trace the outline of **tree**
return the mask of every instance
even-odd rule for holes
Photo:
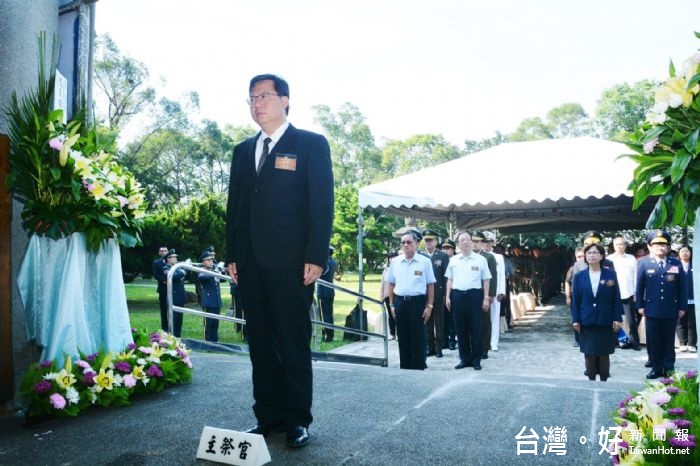
[[[509,139],[514,142],[538,140],[543,139],[549,139],[553,137],[550,127],[539,117],[533,117],[531,118],[527,118],[522,121],[514,133],[509,136]]]
[[[626,83],[618,84],[604,90],[597,103],[596,116],[596,124],[602,137],[618,141],[624,141],[644,120],[646,114],[654,103],[654,89],[661,84],[657,81],[643,80],[630,85]]]
[[[577,103],[566,103],[550,110],[547,114],[547,125],[553,138],[557,138],[578,137],[592,134],[592,123],[581,105]]]
[[[219,128],[216,122],[209,120],[204,120],[196,136],[198,145],[197,158],[199,162],[197,172],[197,177],[205,186],[205,191],[209,193],[223,193],[227,191],[230,170],[231,154],[233,147],[233,140],[223,132]]]
[[[385,175],[392,176],[409,173],[458,158],[462,155],[458,148],[449,143],[442,135],[427,134],[412,136],[405,140],[392,140],[385,145],[382,151],[382,167]]]
[[[381,168],[381,154],[375,145],[374,138],[369,127],[366,123],[364,117],[356,106],[348,102],[341,106],[337,113],[333,113],[329,106],[321,105],[313,107],[316,113],[315,121],[321,125],[329,142],[333,164],[333,171],[336,186],[369,184],[379,176]]]
[[[155,99],[155,89],[146,85],[149,75],[149,71],[143,63],[123,55],[108,34],[97,39],[97,51],[93,69],[95,84],[104,93],[107,100],[108,110],[107,126],[111,129],[122,128],[129,119],[154,103]]]
[[[496,131],[493,137],[476,140],[472,140],[468,139],[464,141],[464,147],[463,154],[466,155],[473,153],[479,152],[498,145],[505,143],[510,142],[509,136],[503,135],[500,131]]]

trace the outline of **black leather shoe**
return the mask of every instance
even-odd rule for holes
[[[635,351],[641,351],[641,347],[638,345],[639,346],[634,346],[632,349]]]
[[[483,353],[481,357],[481,359],[487,359],[489,358],[488,353]]]
[[[478,363],[473,365],[474,370],[478,371],[482,369],[481,365]]]
[[[301,426],[295,426],[287,428],[286,439],[286,445],[291,448],[300,448],[306,446],[310,441],[310,435],[307,427]]]
[[[652,362],[648,361],[646,361],[644,365],[646,368],[650,368],[654,366],[653,365]]]
[[[443,356],[443,354],[441,350],[440,351],[436,351],[435,356],[437,358],[442,358]]]
[[[654,379],[662,377],[664,375],[660,372],[657,372],[653,370],[646,375],[647,380],[648,379]]]
[[[433,356],[437,355],[436,354],[436,352],[434,351],[428,351],[427,354],[428,357]]]
[[[268,426],[263,426],[257,425],[252,428],[242,431],[245,433],[249,433],[261,435],[266,436],[272,432],[278,431],[285,425],[282,423],[275,423],[277,424],[272,424]]]
[[[455,369],[461,369],[472,366],[471,365],[471,364],[460,361],[460,363],[455,366]]]
[[[454,341],[450,341],[448,344],[449,349],[451,350],[455,350],[456,348],[456,342]]]

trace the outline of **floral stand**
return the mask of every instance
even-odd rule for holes
[[[19,271],[17,283],[26,315],[28,338],[43,348],[41,360],[60,360],[66,356],[77,357],[80,351],[88,355],[99,350],[120,351],[133,341],[130,326],[118,244],[112,239],[103,242],[98,252],[89,252],[86,247],[86,236],[81,233],[75,233],[67,237],[56,240],[36,235],[32,237]]]

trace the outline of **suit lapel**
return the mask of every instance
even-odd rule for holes
[[[250,159],[246,163],[250,171],[250,175],[254,177],[257,176],[256,169],[255,155],[255,151],[257,144],[258,139],[261,134],[260,130],[255,137],[251,138],[251,142],[248,148],[246,148],[245,155]]]
[[[295,143],[297,130],[290,124],[279,140],[274,146],[269,155],[259,175],[260,178],[265,178],[270,176],[275,170],[274,165],[275,167],[276,154],[285,153],[293,153],[292,149]]]

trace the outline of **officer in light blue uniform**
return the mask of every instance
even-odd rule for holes
[[[651,254],[639,260],[637,273],[636,301],[639,313],[646,317],[646,335],[649,357],[652,369],[646,377],[651,380],[669,374],[674,370],[675,360],[674,340],[678,318],[684,316],[687,304],[685,280],[680,260],[667,256],[671,240],[667,232],[660,230],[652,230],[646,238]]]
[[[184,283],[185,277],[185,271],[181,268],[179,268],[174,271],[172,278],[172,297],[173,305],[181,307],[184,306],[186,296]],[[179,261],[175,249],[170,249],[164,257],[166,264],[164,271],[164,275],[167,277],[172,267]],[[183,314],[179,312],[173,312],[173,335],[177,337],[181,336]]]
[[[220,285],[220,279],[211,275],[203,273],[199,273],[198,278],[202,288],[201,299],[201,306],[205,312],[215,314],[220,314],[222,303]],[[219,320],[207,318],[205,324],[205,341],[218,342],[218,336]],[[214,258],[215,258],[213,249],[209,248],[202,252],[199,258],[203,268],[213,271],[215,269]]]

